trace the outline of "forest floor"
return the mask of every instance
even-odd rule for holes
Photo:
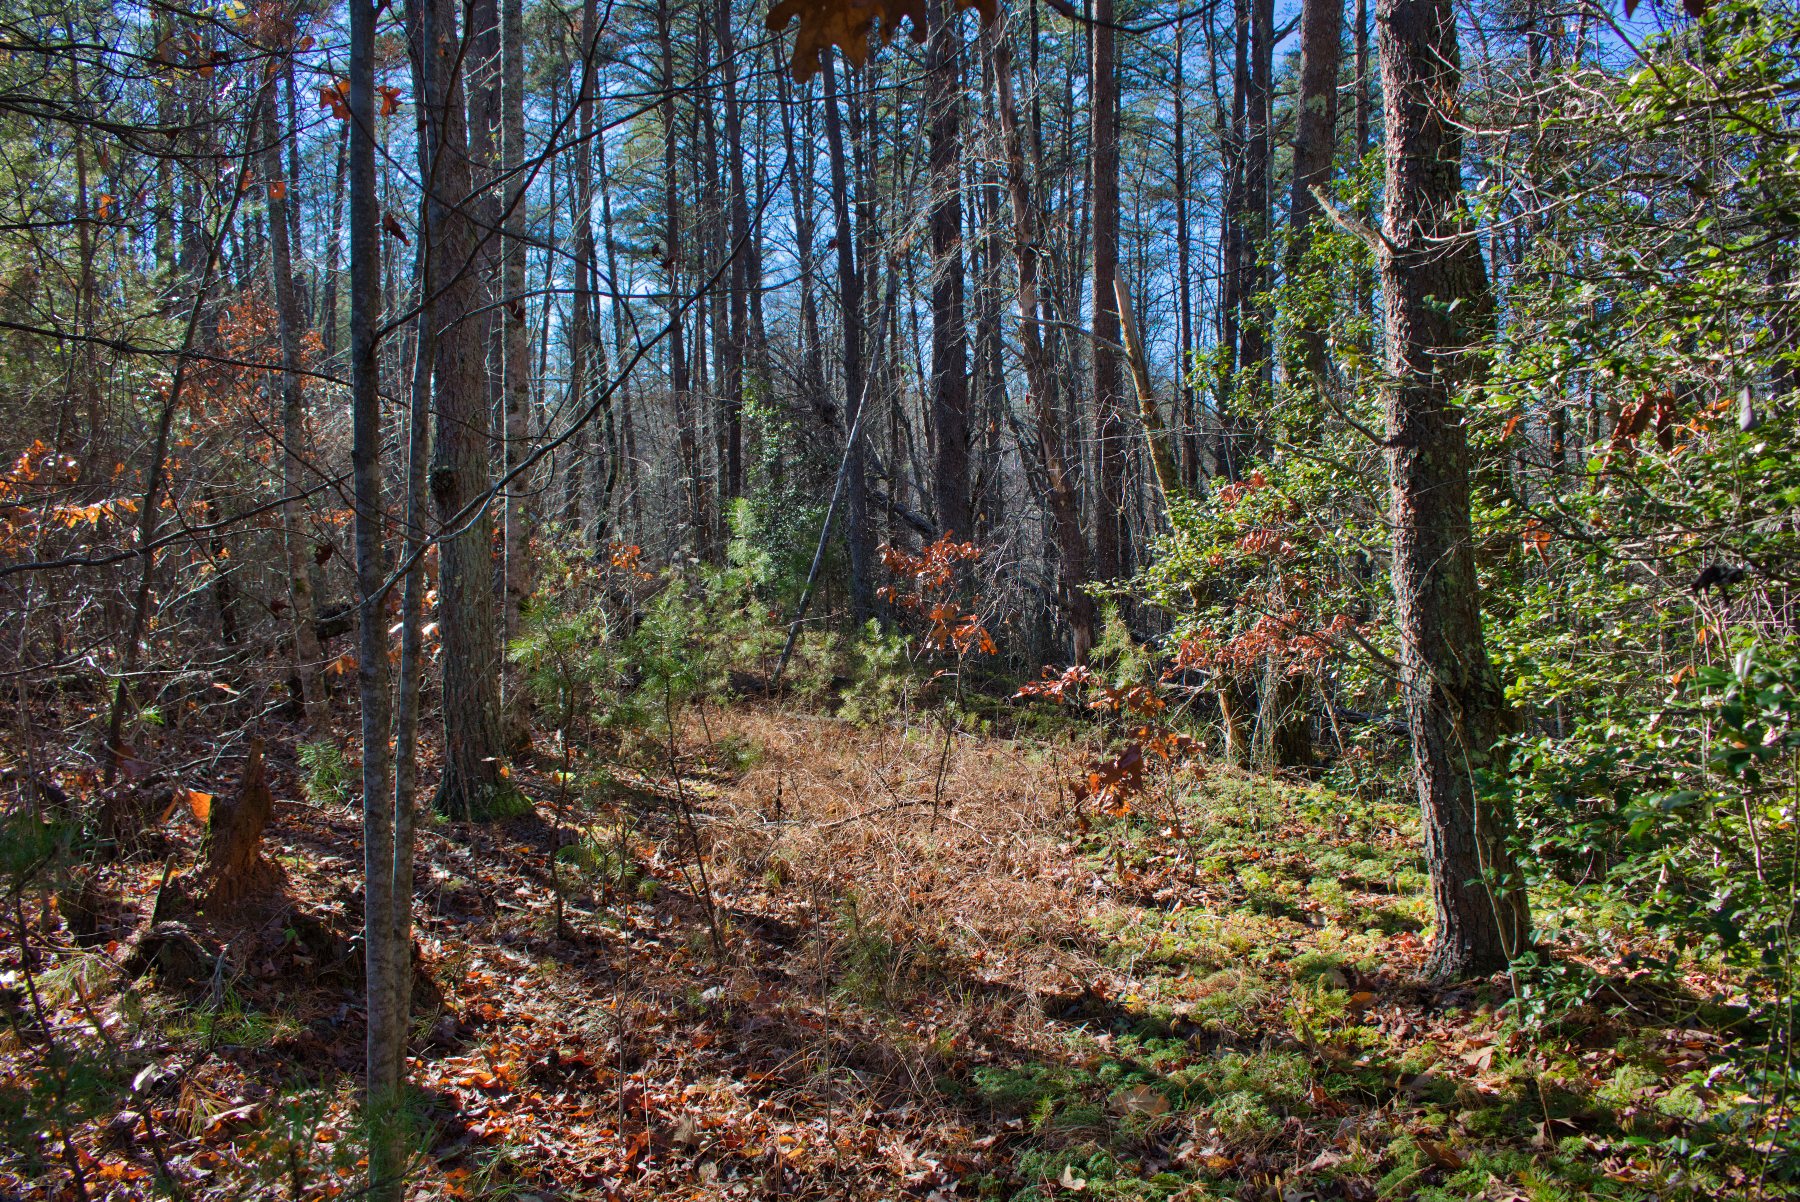
[[[1153,784],[1128,817],[1100,818],[1067,791],[1081,751],[1066,739],[945,736],[934,724],[862,726],[752,703],[706,709],[683,723],[678,777],[652,754],[580,782],[559,775],[552,757],[519,774],[535,812],[493,825],[429,824],[419,833],[416,1020],[409,1072],[419,1089],[416,1196],[483,1198],[1239,1198],[1272,1199],[1673,1197],[1688,1191],[1656,1147],[1701,1091],[1717,1036],[1628,989],[1550,1039],[1518,1022],[1506,978],[1444,992],[1419,982],[1429,905],[1410,807],[1217,768]],[[180,914],[201,956],[128,983],[116,963],[173,869],[193,863],[199,828],[173,813],[147,853],[115,859],[83,891],[95,932],[84,952],[26,897],[17,913],[39,936],[29,958],[9,939],[0,1088],[14,1136],[30,1089],[74,1138],[41,1129],[0,1175],[0,1194],[40,1198],[356,1197],[355,1093],[363,1046],[355,934],[360,918],[359,815],[348,804],[306,801],[291,760],[276,777],[277,810],[265,844],[285,878],[274,897],[220,914]]]

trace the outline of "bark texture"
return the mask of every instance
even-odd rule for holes
[[[1119,265],[1120,200],[1119,193],[1119,92],[1113,0],[1095,0],[1090,86],[1092,91],[1091,124],[1093,245],[1092,310],[1093,345],[1092,355],[1096,458],[1096,518],[1093,541],[1093,567],[1098,579],[1116,579],[1129,571],[1129,534],[1126,515],[1126,452],[1128,435],[1121,410],[1120,326],[1114,287]]]
[[[204,905],[215,906],[231,903],[272,890],[280,882],[280,871],[261,855],[262,834],[272,814],[273,800],[266,778],[263,741],[259,738],[253,739],[235,796],[214,800],[208,823],[208,844],[203,878],[206,883]]]
[[[1436,941],[1427,969],[1437,979],[1467,978],[1499,970],[1524,947],[1530,927],[1526,896],[1508,850],[1511,814],[1479,793],[1475,775],[1487,765],[1510,716],[1485,649],[1476,578],[1470,510],[1470,454],[1459,394],[1480,382],[1479,344],[1491,335],[1493,314],[1485,267],[1462,201],[1461,137],[1453,110],[1461,75],[1455,15],[1450,0],[1379,0],[1376,14],[1385,121],[1385,207],[1380,268],[1386,305],[1387,373],[1384,401],[1391,482],[1392,574],[1405,710],[1410,733],[1437,919]]]
[[[431,288],[425,307],[434,330],[434,455],[429,474],[430,491],[444,535],[440,547],[439,623],[443,647],[444,765],[434,802],[439,811],[462,820],[488,820],[509,791],[500,772],[503,749],[499,704],[499,662],[492,566],[493,505],[488,501],[491,415],[486,366],[488,323],[467,317],[484,311],[483,278],[468,265],[480,261],[482,240],[476,219],[474,173],[459,69],[462,51],[456,23],[459,7],[453,0],[424,0],[431,10],[431,38],[419,51],[433,61],[421,81],[435,145],[423,170],[427,180],[427,274]]]
[[[962,232],[963,214],[960,158],[962,97],[958,19],[945,0],[933,5],[928,65],[929,159],[933,204],[930,219],[933,259],[932,298],[932,375],[931,416],[935,434],[933,492],[939,533],[971,538],[969,397]]]
[[[1337,83],[1341,58],[1342,0],[1305,0],[1301,21],[1301,55],[1298,110],[1293,148],[1293,186],[1290,207],[1288,264],[1290,275],[1301,265],[1311,240],[1310,226],[1320,207],[1311,189],[1329,183],[1336,144]],[[1318,322],[1304,322],[1297,333],[1301,371],[1314,380],[1322,380],[1327,369],[1325,331]]]

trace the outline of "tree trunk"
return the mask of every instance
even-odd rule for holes
[[[749,214],[745,185],[742,113],[736,45],[732,21],[732,0],[717,0],[716,41],[722,69],[725,164],[727,173],[728,247],[726,337],[723,349],[725,442],[724,489],[722,500],[735,499],[744,493],[743,437],[744,373],[750,280]]]
[[[493,517],[489,499],[490,409],[486,368],[487,323],[468,319],[483,308],[480,238],[474,212],[475,179],[464,107],[456,0],[420,0],[419,10],[430,9],[430,41],[416,40],[420,78],[417,88],[431,133],[422,143],[421,175],[427,182],[425,238],[430,289],[424,308],[434,336],[433,361],[435,436],[429,486],[443,534],[439,554],[439,626],[442,644],[445,757],[434,804],[444,815],[474,821],[492,819],[511,792],[501,774],[503,747],[499,717],[499,658],[495,624],[492,553]]]
[[[382,523],[381,426],[377,324],[382,303],[379,209],[376,186],[375,0],[350,0],[348,179],[350,219],[350,354],[352,405],[352,464],[359,627],[358,650],[364,820],[365,955],[367,992],[365,1115],[370,1131],[368,1196],[376,1202],[401,1202],[405,1145],[399,1136],[407,1010],[410,990],[410,955],[396,945],[396,914],[410,915],[410,897],[397,898],[394,877],[396,846],[391,796],[386,625],[381,599],[385,564]]]
[[[577,94],[576,98],[577,136],[573,160],[574,189],[572,209],[575,277],[570,324],[570,401],[573,420],[585,423],[578,460],[582,465],[588,499],[584,534],[597,546],[603,541],[608,518],[607,473],[601,462],[608,450],[586,413],[602,384],[599,378],[596,314],[597,255],[593,229],[594,211],[593,150],[597,130],[594,118],[596,87],[594,58],[598,16],[596,0],[583,0],[581,11]]]
[[[527,231],[525,217],[525,190],[529,177],[525,169],[524,35],[523,0],[501,0],[502,46],[501,116],[502,160],[508,173],[503,249],[502,290],[505,301],[502,320],[504,465],[509,476],[529,453],[530,431],[529,327],[526,318]],[[531,522],[526,481],[516,480],[509,486],[504,513],[504,637],[509,644],[520,632],[521,610],[533,587],[530,547]],[[517,713],[523,698],[515,694],[508,709]]]
[[[848,172],[833,55],[826,55],[823,68],[827,135],[829,152],[844,344],[845,431],[853,431],[865,399],[865,376],[862,355],[863,282],[855,260],[855,240],[850,222]],[[859,625],[874,615],[871,563],[873,547],[868,524],[865,457],[861,439],[853,439],[847,450],[846,491],[846,536],[850,566],[850,592],[852,619]]]
[[[931,9],[931,30],[926,81],[932,207],[930,217],[933,256],[931,417],[934,434],[933,497],[939,534],[967,539],[973,536],[970,502],[969,386],[962,231],[963,217],[960,151],[962,135],[962,91],[960,15],[949,9],[949,0],[936,0]]]
[[[293,281],[287,205],[292,183],[283,178],[281,148],[284,143],[273,103],[267,110],[264,166],[270,214],[272,280],[283,369],[281,377],[283,496],[281,513],[293,643],[293,671],[298,682],[304,721],[309,730],[317,730],[323,717],[323,695],[319,674],[323,656],[316,630],[308,551],[301,529],[301,496],[305,486],[304,455],[304,394],[300,371],[300,312]]]
[[[1297,120],[1293,148],[1293,179],[1289,224],[1288,271],[1291,280],[1301,266],[1311,242],[1310,226],[1320,207],[1311,190],[1330,181],[1336,145],[1336,99],[1341,50],[1342,0],[1305,0],[1301,20],[1301,56]],[[1303,323],[1297,332],[1299,366],[1307,378],[1322,383],[1327,369],[1325,330],[1316,323]]]
[[[1241,251],[1243,276],[1240,293],[1238,390],[1251,404],[1253,412],[1260,412],[1267,403],[1272,376],[1270,286],[1268,261],[1271,226],[1272,102],[1273,0],[1250,0],[1250,46],[1248,86],[1245,109],[1244,180]],[[1264,448],[1260,430],[1247,439],[1247,450],[1260,456]]]
[[[1114,580],[1127,573],[1129,554],[1126,517],[1125,468],[1128,437],[1120,408],[1121,376],[1118,348],[1120,329],[1114,289],[1119,263],[1120,213],[1119,188],[1119,100],[1113,0],[1095,0],[1090,83],[1093,243],[1092,304],[1092,372],[1096,449],[1096,514],[1093,543],[1095,575],[1102,580]]]
[[[1197,348],[1193,320],[1189,185],[1187,167],[1185,80],[1185,22],[1178,22],[1175,31],[1175,56],[1173,86],[1173,146],[1176,217],[1178,326],[1177,339],[1177,419],[1184,485],[1191,492],[1199,487],[1201,468],[1195,395],[1189,378],[1193,356]]]
[[[1063,434],[1052,375],[1043,344],[1038,285],[1040,248],[1035,207],[1025,169],[1023,140],[1014,103],[1010,41],[995,31],[993,52],[997,90],[997,111],[1005,147],[1009,191],[1014,219],[1013,241],[1017,265],[1017,301],[1020,318],[1020,338],[1029,399],[1037,424],[1037,455],[1043,467],[1059,561],[1059,600],[1071,626],[1073,660],[1084,662],[1094,643],[1095,610],[1092,598],[1081,589],[1087,581],[1087,541],[1081,526],[1080,508],[1063,451]]]
[[[704,511],[700,498],[700,470],[697,441],[689,394],[690,382],[684,335],[684,322],[679,315],[681,283],[681,222],[677,158],[678,154],[677,97],[669,0],[658,0],[657,24],[662,73],[660,102],[663,138],[664,227],[663,260],[668,292],[666,303],[670,317],[669,359],[670,381],[678,444],[679,470],[683,480],[690,550],[697,550],[704,544]]]
[[[1437,920],[1436,940],[1427,968],[1438,979],[1466,978],[1497,971],[1523,949],[1530,933],[1527,898],[1509,849],[1510,809],[1478,793],[1473,775],[1488,765],[1509,717],[1500,684],[1487,658],[1479,605],[1470,512],[1470,457],[1459,393],[1480,383],[1479,343],[1492,336],[1493,309],[1483,262],[1462,203],[1461,132],[1451,111],[1461,81],[1455,11],[1449,0],[1378,0],[1376,15],[1386,138],[1385,207],[1380,272],[1386,311],[1387,371],[1384,399],[1391,479],[1392,571],[1403,695],[1415,764]]]

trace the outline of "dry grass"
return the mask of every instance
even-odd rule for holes
[[[710,803],[725,860],[735,875],[780,878],[805,897],[851,899],[858,923],[904,946],[933,950],[988,978],[1004,974],[1013,988],[1064,992],[1090,978],[1094,966],[1065,847],[1058,846],[1057,831],[1068,822],[1067,756],[1022,743],[944,734],[931,726],[859,728],[848,723],[762,711],[739,711],[728,717],[731,734],[760,749],[761,760]]]

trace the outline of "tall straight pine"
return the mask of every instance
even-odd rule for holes
[[[1453,110],[1461,80],[1455,9],[1449,0],[1379,0],[1376,13],[1385,123],[1385,208],[1379,258],[1386,317],[1387,379],[1383,395],[1391,486],[1392,574],[1404,698],[1438,924],[1428,970],[1439,979],[1467,978],[1496,971],[1522,950],[1530,932],[1527,899],[1509,850],[1510,809],[1482,794],[1477,780],[1509,723],[1508,707],[1485,647],[1475,568],[1470,502],[1470,454],[1461,396],[1483,382],[1481,344],[1493,336],[1493,308],[1487,273],[1463,200],[1459,117]]]

